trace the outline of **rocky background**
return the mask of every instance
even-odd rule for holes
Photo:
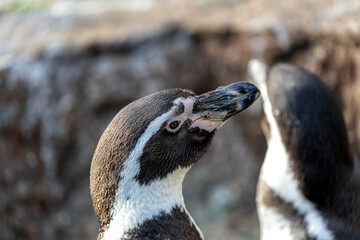
[[[270,64],[283,61],[295,63],[321,76],[336,93],[342,105],[354,158],[360,158],[360,2],[356,0],[306,0],[302,1],[260,0],[184,0],[60,1],[41,0],[13,1],[3,0],[0,4],[0,239],[8,240],[37,239],[55,240],[66,239],[96,239],[98,226],[91,204],[89,189],[89,168],[91,159],[99,137],[116,112],[131,101],[158,90],[176,87],[193,89],[198,94],[232,82],[247,80],[246,66],[249,59],[256,57]],[[260,129],[261,101],[257,101],[251,108],[231,119],[217,134],[210,152],[188,173],[184,185],[186,205],[208,240],[223,239],[259,239],[259,229],[255,206],[255,195],[257,179],[267,145]]]

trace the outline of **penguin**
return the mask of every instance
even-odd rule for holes
[[[335,95],[322,81],[319,77],[299,67],[289,64],[277,64],[272,67],[268,67],[257,59],[249,61],[248,70],[250,77],[256,84],[262,93],[264,116],[263,127],[268,147],[258,181],[256,202],[260,224],[261,240],[279,239],[294,240],[339,240],[360,239],[360,182],[359,173],[354,170],[354,162],[349,151],[349,146],[346,129],[340,106]]]
[[[190,239],[194,240],[203,239],[202,233],[186,209],[182,193],[182,183],[186,173],[205,153],[208,149],[215,133],[229,118],[250,106],[260,95],[259,90],[252,84],[245,82],[237,82],[197,96],[191,90],[177,89],[164,90],[139,99],[131,103],[119,111],[105,130],[99,141],[93,156],[90,172],[90,190],[94,209],[100,226],[98,238],[103,240],[146,239]]]

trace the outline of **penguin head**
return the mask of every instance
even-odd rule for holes
[[[279,129],[283,140],[288,149],[295,147],[303,148],[305,146],[312,147],[328,145],[332,148],[340,142],[347,144],[347,139],[346,130],[340,106],[335,95],[322,81],[319,77],[299,67],[289,64],[278,64],[269,68],[258,60],[252,60],[249,64],[249,72],[251,77],[265,94],[263,94],[264,110],[265,115],[263,124],[268,140],[271,135],[272,126],[270,118],[274,118]],[[339,146],[339,151],[342,149],[347,151],[347,146]]]
[[[142,98],[130,104],[121,110],[111,123],[104,135],[107,139],[105,144],[108,149],[111,145],[111,152],[116,155],[121,153],[122,157],[117,159],[120,164],[133,152],[138,152],[140,167],[140,171],[136,177],[141,184],[146,184],[155,179],[162,178],[176,169],[180,167],[184,168],[192,165],[206,152],[215,132],[227,119],[251,105],[258,98],[259,93],[256,87],[246,82],[232,84],[198,96],[187,90],[177,89],[165,90]],[[136,144],[142,141],[141,147],[136,148]]]
[[[207,150],[216,131],[227,119],[250,106],[259,96],[259,91],[254,85],[244,82],[238,82],[197,96],[189,90],[177,89],[166,90],[149,95],[131,103],[122,109],[114,118],[104,132],[95,151],[92,162],[90,177],[91,193],[95,210],[99,220],[110,218],[100,216],[104,211],[107,215],[113,199],[119,182],[134,181],[141,186],[150,184],[154,181],[163,179],[178,169],[186,169],[192,166]]]

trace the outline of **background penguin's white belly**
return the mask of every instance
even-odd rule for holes
[[[262,202],[258,202],[258,212],[261,229],[261,240],[291,240],[295,239],[291,234],[291,223],[274,208],[265,206]]]

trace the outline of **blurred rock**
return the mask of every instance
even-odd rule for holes
[[[270,64],[280,61],[293,62],[321,76],[336,93],[342,105],[354,156],[360,157],[360,40],[360,4],[358,0],[298,1],[291,2],[258,0],[254,1],[206,1],[202,0],[168,1],[153,0],[144,5],[144,1],[52,1],[48,0],[34,8],[27,0],[27,8],[10,8],[4,2],[0,7],[0,161],[0,239],[96,239],[97,223],[92,209],[89,191],[89,169],[91,158],[100,135],[117,111],[133,100],[162,89],[177,87],[193,89],[198,94],[232,82],[246,80],[246,63],[255,56]],[[232,119],[219,131],[209,152],[187,175],[184,185],[184,193],[188,208],[208,239],[259,239],[259,232],[255,209],[255,191],[258,174],[266,149],[266,144],[260,129],[261,105],[260,100],[250,108]]]

